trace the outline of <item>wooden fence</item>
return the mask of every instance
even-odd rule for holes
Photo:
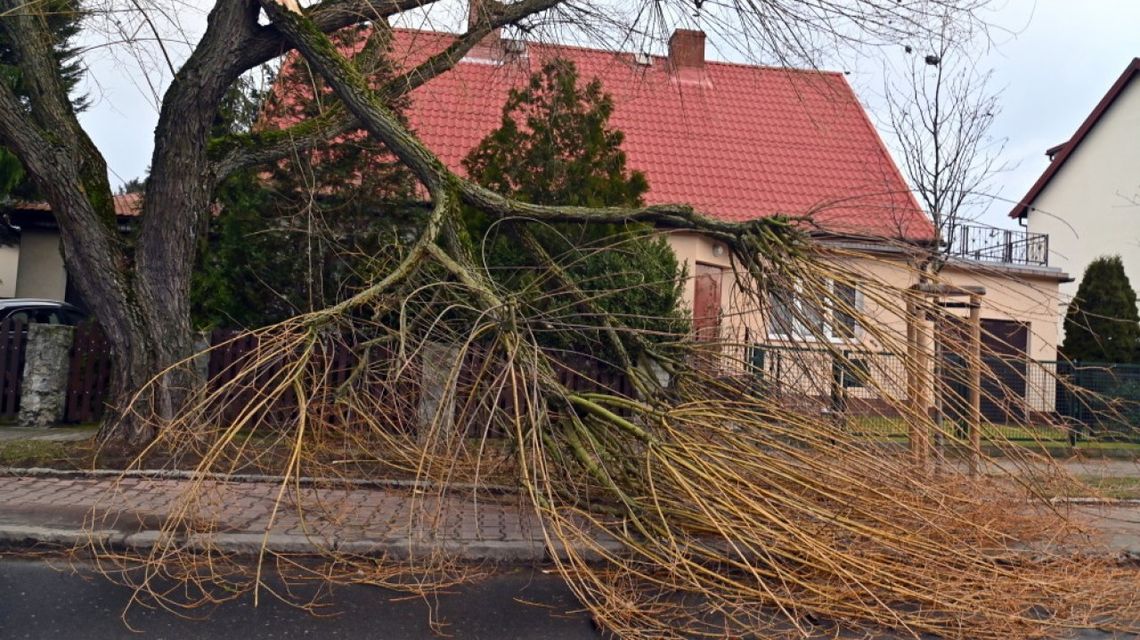
[[[257,337],[230,330],[215,330],[210,337],[211,349],[207,368],[208,383],[213,391],[230,385],[220,400],[226,407],[226,415],[235,415],[257,397],[288,363],[288,358],[263,349]],[[70,353],[64,416],[64,422],[85,423],[100,421],[106,409],[113,365],[107,340],[96,324],[88,323],[76,328]],[[28,330],[25,322],[10,320],[0,324],[0,420],[14,420],[18,414]],[[596,360],[578,357],[564,360],[555,368],[559,381],[569,389],[579,391],[603,391],[632,396],[632,389],[627,377],[601,366]],[[413,364],[395,386],[378,383],[364,392],[374,394],[374,405],[390,408],[389,419],[394,429],[413,429],[419,397],[419,376]],[[313,366],[321,367],[324,375],[322,387],[332,393],[348,380],[360,363],[356,348],[342,340],[331,339],[319,349]],[[486,402],[476,398],[485,361],[476,350],[471,350],[459,374],[459,407]],[[396,364],[396,354],[374,346],[369,351],[369,367],[382,370]],[[296,401],[288,391],[265,413],[286,418],[296,410]],[[509,409],[509,400],[505,394],[498,399],[498,408]],[[232,384],[242,375],[242,384]],[[249,367],[255,367],[253,375],[249,375]]]
[[[389,429],[406,433],[418,427],[420,398],[423,391],[419,359],[402,363],[395,352],[383,346],[371,346],[367,352],[367,362],[362,364],[360,349],[336,337],[331,336],[319,345],[310,365],[323,376],[320,393],[330,396],[309,398],[309,407],[335,404],[331,397],[363,367],[369,368],[370,376],[358,376],[354,382],[356,392],[370,395],[370,422],[386,424]],[[211,352],[208,370],[209,384],[214,391],[232,384],[220,397],[220,408],[230,420],[236,416],[270,384],[277,384],[282,370],[291,360],[288,355],[263,350],[256,337],[217,330],[210,338],[215,347]],[[455,405],[456,419],[467,425],[469,430],[484,433],[492,410],[512,411],[511,393],[494,393],[488,380],[497,374],[478,348],[470,348],[457,375]],[[590,358],[563,358],[556,366],[556,374],[561,384],[574,391],[601,391],[633,396],[632,385],[627,377]],[[286,420],[295,414],[297,406],[291,391],[285,391],[273,404],[262,411],[262,419],[270,423]],[[330,419],[353,421],[352,417],[332,407]],[[388,376],[399,367],[400,379],[393,383]],[[234,384],[240,374],[242,384]],[[361,382],[362,377],[372,382]]]
[[[18,415],[20,394],[27,339],[27,324],[21,320],[9,318],[0,324],[0,381],[0,419],[13,419]]]
[[[95,422],[101,419],[107,402],[112,366],[108,342],[98,325],[91,323],[86,323],[77,327],[69,357],[69,367],[64,418],[64,422],[81,423]]]

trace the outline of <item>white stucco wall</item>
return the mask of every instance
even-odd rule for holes
[[[60,240],[58,232],[52,231],[24,229],[21,233],[16,284],[14,293],[16,297],[45,298],[63,300],[66,294],[67,277],[60,249]]]
[[[1087,265],[1098,256],[1118,254],[1122,257],[1126,272],[1134,288],[1140,289],[1140,79],[1134,79],[1117,98],[1036,199],[1027,217],[1028,231],[1049,234],[1051,265],[1060,267],[1074,277],[1074,282],[1061,285],[1062,302],[1067,303],[1075,293]]]

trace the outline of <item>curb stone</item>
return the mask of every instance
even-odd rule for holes
[[[202,534],[181,535],[152,530],[126,533],[116,530],[98,530],[66,529],[29,525],[0,525],[0,546],[15,547],[30,547],[42,545],[74,547],[83,543],[137,551],[151,548],[164,541],[177,541],[183,548],[199,550],[209,547],[242,556],[255,556],[261,554],[263,543],[267,550],[279,553],[302,554],[316,554],[321,550],[333,549],[340,552],[369,557],[384,557],[402,560],[428,557],[439,552],[463,561],[518,562],[542,562],[550,557],[543,545],[535,541],[463,541],[459,540],[415,541],[404,539],[337,541],[327,539],[321,541],[302,535],[272,534],[267,538],[261,533],[226,533],[208,537]]]
[[[72,529],[65,529],[31,525],[1,525],[0,530],[0,544],[8,546],[34,546],[39,545],[74,546],[81,543],[96,542],[102,544],[108,543],[118,531],[100,530],[92,531]]]
[[[42,467],[0,467],[0,476],[9,477],[73,479],[112,479],[195,480],[208,480],[237,483],[260,483],[279,484],[286,482],[303,486],[318,486],[330,482],[330,478],[304,476],[293,478],[277,476],[249,474],[198,473],[191,471],[155,469],[139,469],[122,471],[111,469],[65,470]],[[519,495],[519,487],[462,483],[450,483],[444,486],[428,481],[392,479],[337,479],[331,480],[338,485],[365,488],[409,489],[414,491],[435,490],[443,489],[448,492],[474,492],[496,495]]]

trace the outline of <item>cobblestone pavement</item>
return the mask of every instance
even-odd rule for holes
[[[541,557],[543,550],[542,530],[532,511],[515,496],[491,496],[478,500],[469,492],[440,495],[411,489],[372,488],[326,489],[256,482],[202,482],[197,492],[186,491],[192,483],[182,480],[127,478],[113,483],[110,479],[0,476],[0,528],[8,527],[10,543],[30,526],[58,532],[92,529],[129,544],[149,541],[171,513],[183,517],[176,529],[201,536],[209,535],[215,543],[256,550],[269,531],[270,545],[298,551],[314,546],[366,552],[389,552],[407,541],[490,559],[524,559]]]
[[[182,517],[175,530],[202,544],[218,545],[234,551],[256,553],[263,543],[276,550],[301,552],[321,548],[370,554],[426,554],[442,550],[459,557],[475,560],[531,561],[546,558],[541,526],[531,509],[516,495],[479,496],[458,491],[442,495],[410,488],[318,488],[263,482],[202,481],[198,491],[188,493],[189,481],[168,479],[61,477],[41,476],[0,476],[0,543],[23,544],[42,542],[75,543],[94,532],[108,542],[137,547],[152,546],[171,513]],[[1104,530],[1104,541],[1114,550],[1140,555],[1140,503],[1119,503],[1110,505],[1078,504],[1071,507],[1074,518]]]

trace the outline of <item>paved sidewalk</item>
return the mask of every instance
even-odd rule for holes
[[[442,551],[455,558],[476,561],[538,562],[548,559],[540,526],[534,514],[519,496],[509,494],[474,497],[471,492],[454,491],[443,496],[411,488],[352,487],[320,489],[288,485],[275,509],[280,483],[204,481],[194,504],[187,504],[184,492],[190,481],[133,477],[114,482],[111,478],[45,474],[33,476],[0,476],[0,544],[19,546],[43,544],[71,545],[94,536],[101,544],[149,550],[161,537],[167,514],[180,512],[188,514],[175,533],[190,547],[216,546],[231,552],[257,554],[263,543],[276,552],[306,553],[320,547],[346,553],[393,557],[424,556]],[[1103,530],[1109,548],[1140,559],[1140,503],[1072,504],[1073,517]]]
[[[36,542],[70,544],[94,534],[101,543],[146,549],[154,544],[167,514],[181,512],[189,514],[178,531],[193,545],[213,544],[230,551],[257,553],[265,539],[271,549],[284,552],[306,552],[318,547],[371,555],[425,555],[439,550],[467,560],[538,561],[546,558],[541,529],[533,513],[514,496],[493,496],[476,501],[472,494],[455,492],[443,496],[406,489],[362,488],[322,489],[288,486],[275,509],[281,484],[261,482],[205,482],[194,505],[186,504],[184,490],[190,483],[183,480],[127,478],[116,484],[106,478],[0,476],[0,543],[23,545]],[[265,531],[272,518],[268,539]]]

